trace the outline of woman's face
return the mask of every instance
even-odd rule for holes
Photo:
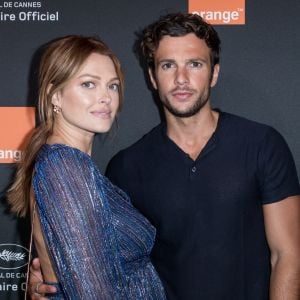
[[[107,56],[96,53],[92,53],[86,60],[75,76],[70,79],[62,90],[54,94],[52,100],[52,104],[58,106],[61,111],[56,115],[56,119],[58,126],[63,126],[63,129],[69,131],[81,131],[85,134],[89,134],[102,133],[106,132],[110,129],[116,115],[119,105],[119,80],[112,60]]]

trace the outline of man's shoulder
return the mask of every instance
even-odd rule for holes
[[[138,140],[131,145],[126,148],[121,150],[117,155],[120,153],[123,155],[136,155],[140,153],[142,151],[146,151],[147,152],[152,148],[156,146],[157,146],[158,141],[161,137],[162,124],[160,124],[155,127],[151,129],[148,133],[145,134]]]
[[[256,121],[248,119],[248,118],[229,113],[223,112],[223,128],[226,133],[230,133],[231,136],[242,136],[248,139],[254,138],[255,140],[264,138],[267,134],[277,132],[272,126]]]
[[[257,149],[274,149],[274,147],[287,147],[287,144],[284,138],[279,131],[278,131],[273,127],[269,125],[255,121],[247,119],[247,118],[228,113],[223,113],[223,126],[221,126],[221,132],[220,136],[223,141],[226,140],[226,144],[234,146],[237,150],[239,146],[240,147],[254,147]]]
[[[113,157],[110,162],[110,164],[118,164],[118,165],[126,163],[127,164],[131,164],[138,160],[145,159],[149,153],[153,152],[155,148],[159,147],[160,143],[160,139],[162,138],[162,133],[163,124],[159,124],[144,135],[137,141],[128,147],[121,150],[116,154]]]
[[[241,116],[226,112],[222,112],[224,119],[226,119],[226,122],[231,126],[241,126],[245,129],[249,128],[250,129],[259,128],[257,129],[263,130],[267,130],[271,128],[272,127],[268,125],[260,122],[249,119],[246,117]]]

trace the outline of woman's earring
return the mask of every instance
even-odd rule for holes
[[[61,108],[59,106],[55,105],[54,104],[53,109],[54,113],[58,114],[59,113],[61,112]]]

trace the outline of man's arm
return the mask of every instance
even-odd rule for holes
[[[265,204],[263,207],[266,234],[271,253],[271,262],[272,268],[270,286],[270,300],[300,300],[300,196],[293,196],[272,204]]]
[[[51,293],[56,293],[56,289],[54,286],[48,285],[42,283],[44,279],[43,278],[40,266],[39,258],[35,258],[32,263],[30,267],[29,282],[29,286],[28,291],[29,295],[32,300],[45,300],[49,299],[42,296],[42,295],[46,293],[52,294]],[[38,291],[37,289],[38,286]]]

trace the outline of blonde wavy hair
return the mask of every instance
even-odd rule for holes
[[[34,164],[37,154],[43,144],[45,144],[48,138],[53,132],[54,117],[53,106],[51,102],[52,96],[58,91],[62,90],[66,84],[78,71],[87,58],[93,53],[97,53],[110,57],[115,67],[117,75],[120,81],[120,94],[119,111],[122,105],[124,90],[124,78],[118,58],[112,52],[105,43],[96,37],[88,37],[73,35],[56,39],[47,44],[40,63],[39,76],[39,89],[38,110],[39,124],[34,130],[30,138],[27,142],[27,145],[17,169],[15,180],[7,193],[7,200],[11,207],[11,211],[22,217],[26,216],[29,211],[32,179]]]

